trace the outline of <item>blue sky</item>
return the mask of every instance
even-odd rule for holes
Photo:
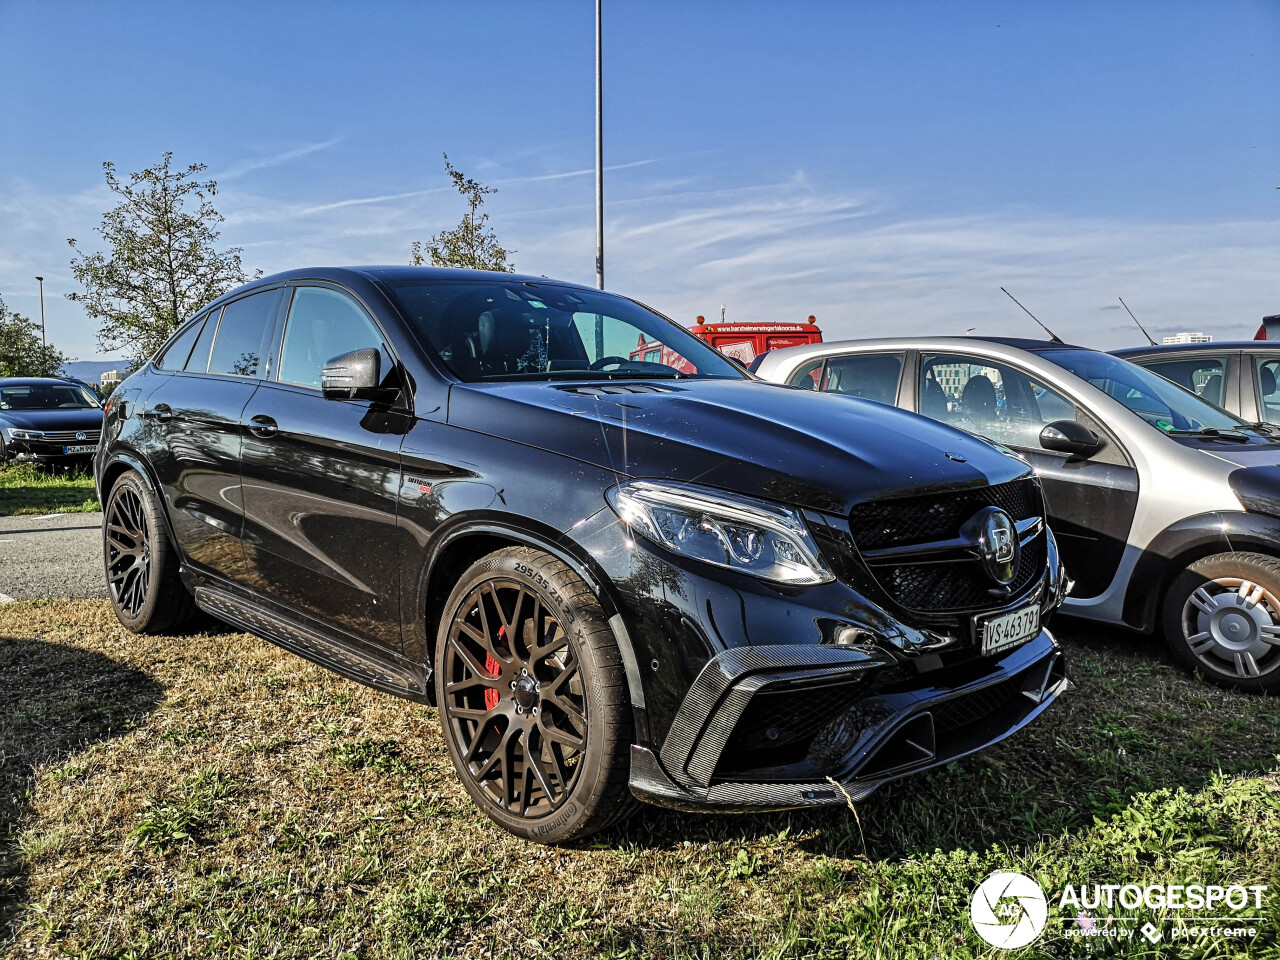
[[[607,284],[688,323],[699,313],[752,321],[817,315],[829,338],[904,333],[1029,333],[1028,322],[997,289],[1004,284],[1063,336],[1103,348],[1137,342],[1115,298],[1122,296],[1154,333],[1200,328],[1221,337],[1251,335],[1261,315],[1280,311],[1280,3],[975,3],[669,2],[605,0]],[[111,200],[102,182],[101,161],[136,171],[172,149],[175,165],[202,161],[219,181],[224,243],[243,246],[246,265],[271,271],[315,263],[406,262],[410,244],[456,222],[462,206],[447,184],[440,155],[500,190],[488,203],[493,225],[522,272],[593,282],[593,5],[589,0],[549,3],[0,3],[0,293],[13,309],[38,316],[34,274],[45,275],[50,336],[76,357],[93,357],[95,326],[61,295],[73,289],[66,237],[92,247],[94,227]]]

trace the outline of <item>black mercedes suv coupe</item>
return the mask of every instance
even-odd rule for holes
[[[1058,645],[1042,625],[1066,587],[1038,482],[1026,463],[981,440],[903,410],[759,381],[680,327],[633,300],[543,278],[424,267],[303,269],[262,279],[227,294],[190,320],[110,397],[94,474],[104,505],[104,562],[117,617],[132,631],[173,632],[198,608],[362,683],[438,708],[448,748],[465,789],[490,818],[514,834],[543,842],[566,842],[613,823],[631,809],[631,796],[680,809],[785,809],[862,799],[883,782],[944,764],[1004,738],[1037,716],[1068,686]]]

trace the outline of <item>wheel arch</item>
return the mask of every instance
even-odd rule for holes
[[[460,521],[434,535],[434,545],[424,560],[412,608],[413,624],[405,624],[408,637],[421,630],[410,656],[421,656],[430,673],[434,669],[435,647],[441,612],[454,586],[464,571],[483,556],[505,547],[526,546],[546,552],[566,564],[592,589],[613,629],[627,672],[633,706],[644,707],[643,689],[637,689],[639,676],[631,640],[619,616],[619,607],[607,580],[590,559],[572,548],[556,530],[529,521],[519,522],[509,518],[486,517]],[[433,682],[428,692],[434,701]]]
[[[1130,575],[1122,616],[1128,626],[1146,633],[1152,632],[1157,625],[1160,605],[1173,579],[1190,564],[1214,554],[1230,552],[1254,552],[1280,559],[1280,518],[1245,512],[1216,512],[1184,518],[1161,531],[1143,551]],[[1149,584],[1156,589],[1142,589]]]
[[[99,501],[105,513],[110,492],[121,475],[130,470],[137,472],[148,486],[161,508],[160,512],[164,522],[167,536],[181,557],[181,553],[175,534],[162,488],[151,469],[143,459],[129,453],[114,453],[111,458],[102,468],[97,481]]]

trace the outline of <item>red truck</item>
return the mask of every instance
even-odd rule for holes
[[[746,366],[759,354],[775,349],[797,345],[823,342],[822,334],[816,323],[815,317],[811,315],[803,323],[773,322],[736,322],[706,323],[704,316],[698,316],[696,324],[690,328],[691,332],[725,354]],[[642,338],[630,355],[631,359],[658,362],[683,370],[689,366],[687,361],[656,343],[649,343]]]

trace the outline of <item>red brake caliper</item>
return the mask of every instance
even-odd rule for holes
[[[500,696],[498,689],[486,688],[484,694],[484,699],[486,710],[492,710],[499,704]],[[500,674],[500,665],[491,652],[486,651],[485,667],[491,677],[497,678]],[[498,636],[500,640],[505,638],[505,626],[499,628]]]

